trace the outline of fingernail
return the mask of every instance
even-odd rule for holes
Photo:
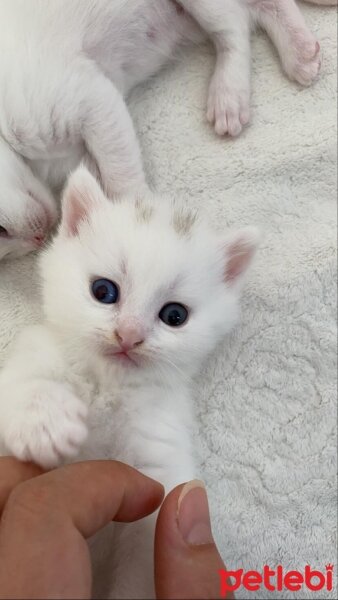
[[[203,482],[198,480],[194,480],[184,485],[178,500],[178,526],[184,540],[188,545],[201,545],[213,543],[207,495]]]

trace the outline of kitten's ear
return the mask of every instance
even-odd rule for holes
[[[229,236],[225,243],[225,259],[224,280],[229,287],[239,286],[242,282],[243,278],[253,259],[259,244],[260,237],[258,229],[254,227],[248,227],[237,232]]]
[[[70,177],[64,192],[62,202],[62,218],[60,230],[67,236],[73,236],[77,235],[81,222],[87,219],[92,211],[106,201],[105,197],[98,183],[88,170],[81,165]]]

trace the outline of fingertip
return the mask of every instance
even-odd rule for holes
[[[195,480],[176,487],[165,499],[161,507],[157,522],[155,538],[155,582],[157,598],[177,598],[193,600],[199,598],[219,598],[220,589],[219,570],[225,567],[213,539],[211,528],[207,495],[203,482]]]
[[[70,464],[57,470],[51,478],[56,484],[63,489],[63,502],[67,504],[67,509],[72,516],[75,525],[85,537],[92,535],[99,529],[112,520],[120,522],[132,522],[147,516],[156,510],[160,505],[164,496],[164,490],[161,484],[122,462],[109,460],[96,460]]]
[[[185,543],[191,546],[199,546],[214,543],[211,527],[208,500],[205,486],[203,482],[199,480],[194,480],[184,485],[178,498],[177,519],[179,531]]]
[[[179,485],[168,494],[163,503],[160,510],[157,522],[157,531],[159,536],[162,535],[168,537],[168,542],[177,545],[196,545],[213,543],[210,520],[207,495],[205,485],[203,481],[197,479]],[[197,529],[200,529],[201,538],[197,533]],[[202,529],[204,530],[203,536]]]
[[[138,492],[133,497],[129,494],[130,497],[127,510],[125,510],[125,504],[121,503],[121,508],[114,517],[114,521],[121,522],[131,522],[151,514],[161,506],[165,495],[165,490],[163,485],[159,482],[149,477],[138,472],[139,479],[138,486]]]

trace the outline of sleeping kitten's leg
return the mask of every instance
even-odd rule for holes
[[[124,193],[145,187],[145,178],[139,145],[129,112],[122,96],[113,83],[89,63],[89,68],[84,67],[82,76],[80,78],[81,84],[76,91],[79,112],[78,117],[82,124],[81,133],[87,150],[99,173],[103,187],[108,196],[118,193]]]
[[[267,32],[277,48],[284,69],[290,79],[295,80],[301,84],[306,86],[311,84],[317,76],[320,68],[320,46],[314,35],[310,32],[300,11],[294,0],[248,0],[252,8],[253,19],[261,25]]]
[[[216,133],[223,135],[227,133],[232,136],[238,135],[249,119],[250,83],[250,38],[249,15],[247,8],[237,0],[179,0],[182,5],[196,20],[199,24],[211,37],[214,43],[217,54],[215,70],[210,84],[208,102],[207,117],[210,122],[215,124]]]
[[[46,468],[54,467],[64,458],[74,456],[86,438],[87,430],[84,422],[87,412],[85,405],[76,397],[70,386],[64,382],[65,366],[52,336],[43,326],[35,326],[27,329],[19,336],[11,355],[0,376],[0,440],[11,453],[20,460],[35,462]]]

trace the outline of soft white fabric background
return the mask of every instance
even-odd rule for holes
[[[302,6],[308,22],[321,42],[323,57],[321,78],[312,89],[302,89],[285,78],[270,44],[262,34],[255,35],[253,43],[253,89],[251,126],[236,140],[218,139],[205,121],[206,90],[213,63],[211,46],[187,50],[180,61],[134,92],[130,100],[131,109],[140,137],[150,181],[157,190],[182,196],[187,202],[206,208],[206,216],[220,229],[256,223],[264,232],[262,247],[244,295],[242,323],[211,360],[197,384],[196,398],[199,428],[196,444],[201,466],[201,474],[208,486],[216,538],[228,567],[261,570],[263,566],[281,564],[287,569],[303,569],[306,563],[323,570],[327,562],[336,563],[335,525],[336,519],[336,320],[336,26],[335,9]],[[0,356],[3,361],[8,345],[17,331],[38,318],[40,312],[36,260],[33,256],[19,261],[0,265]],[[306,592],[290,593],[274,593],[275,598],[299,597],[334,598],[335,594]],[[270,598],[272,593],[262,590],[256,593],[238,592],[237,598]]]

